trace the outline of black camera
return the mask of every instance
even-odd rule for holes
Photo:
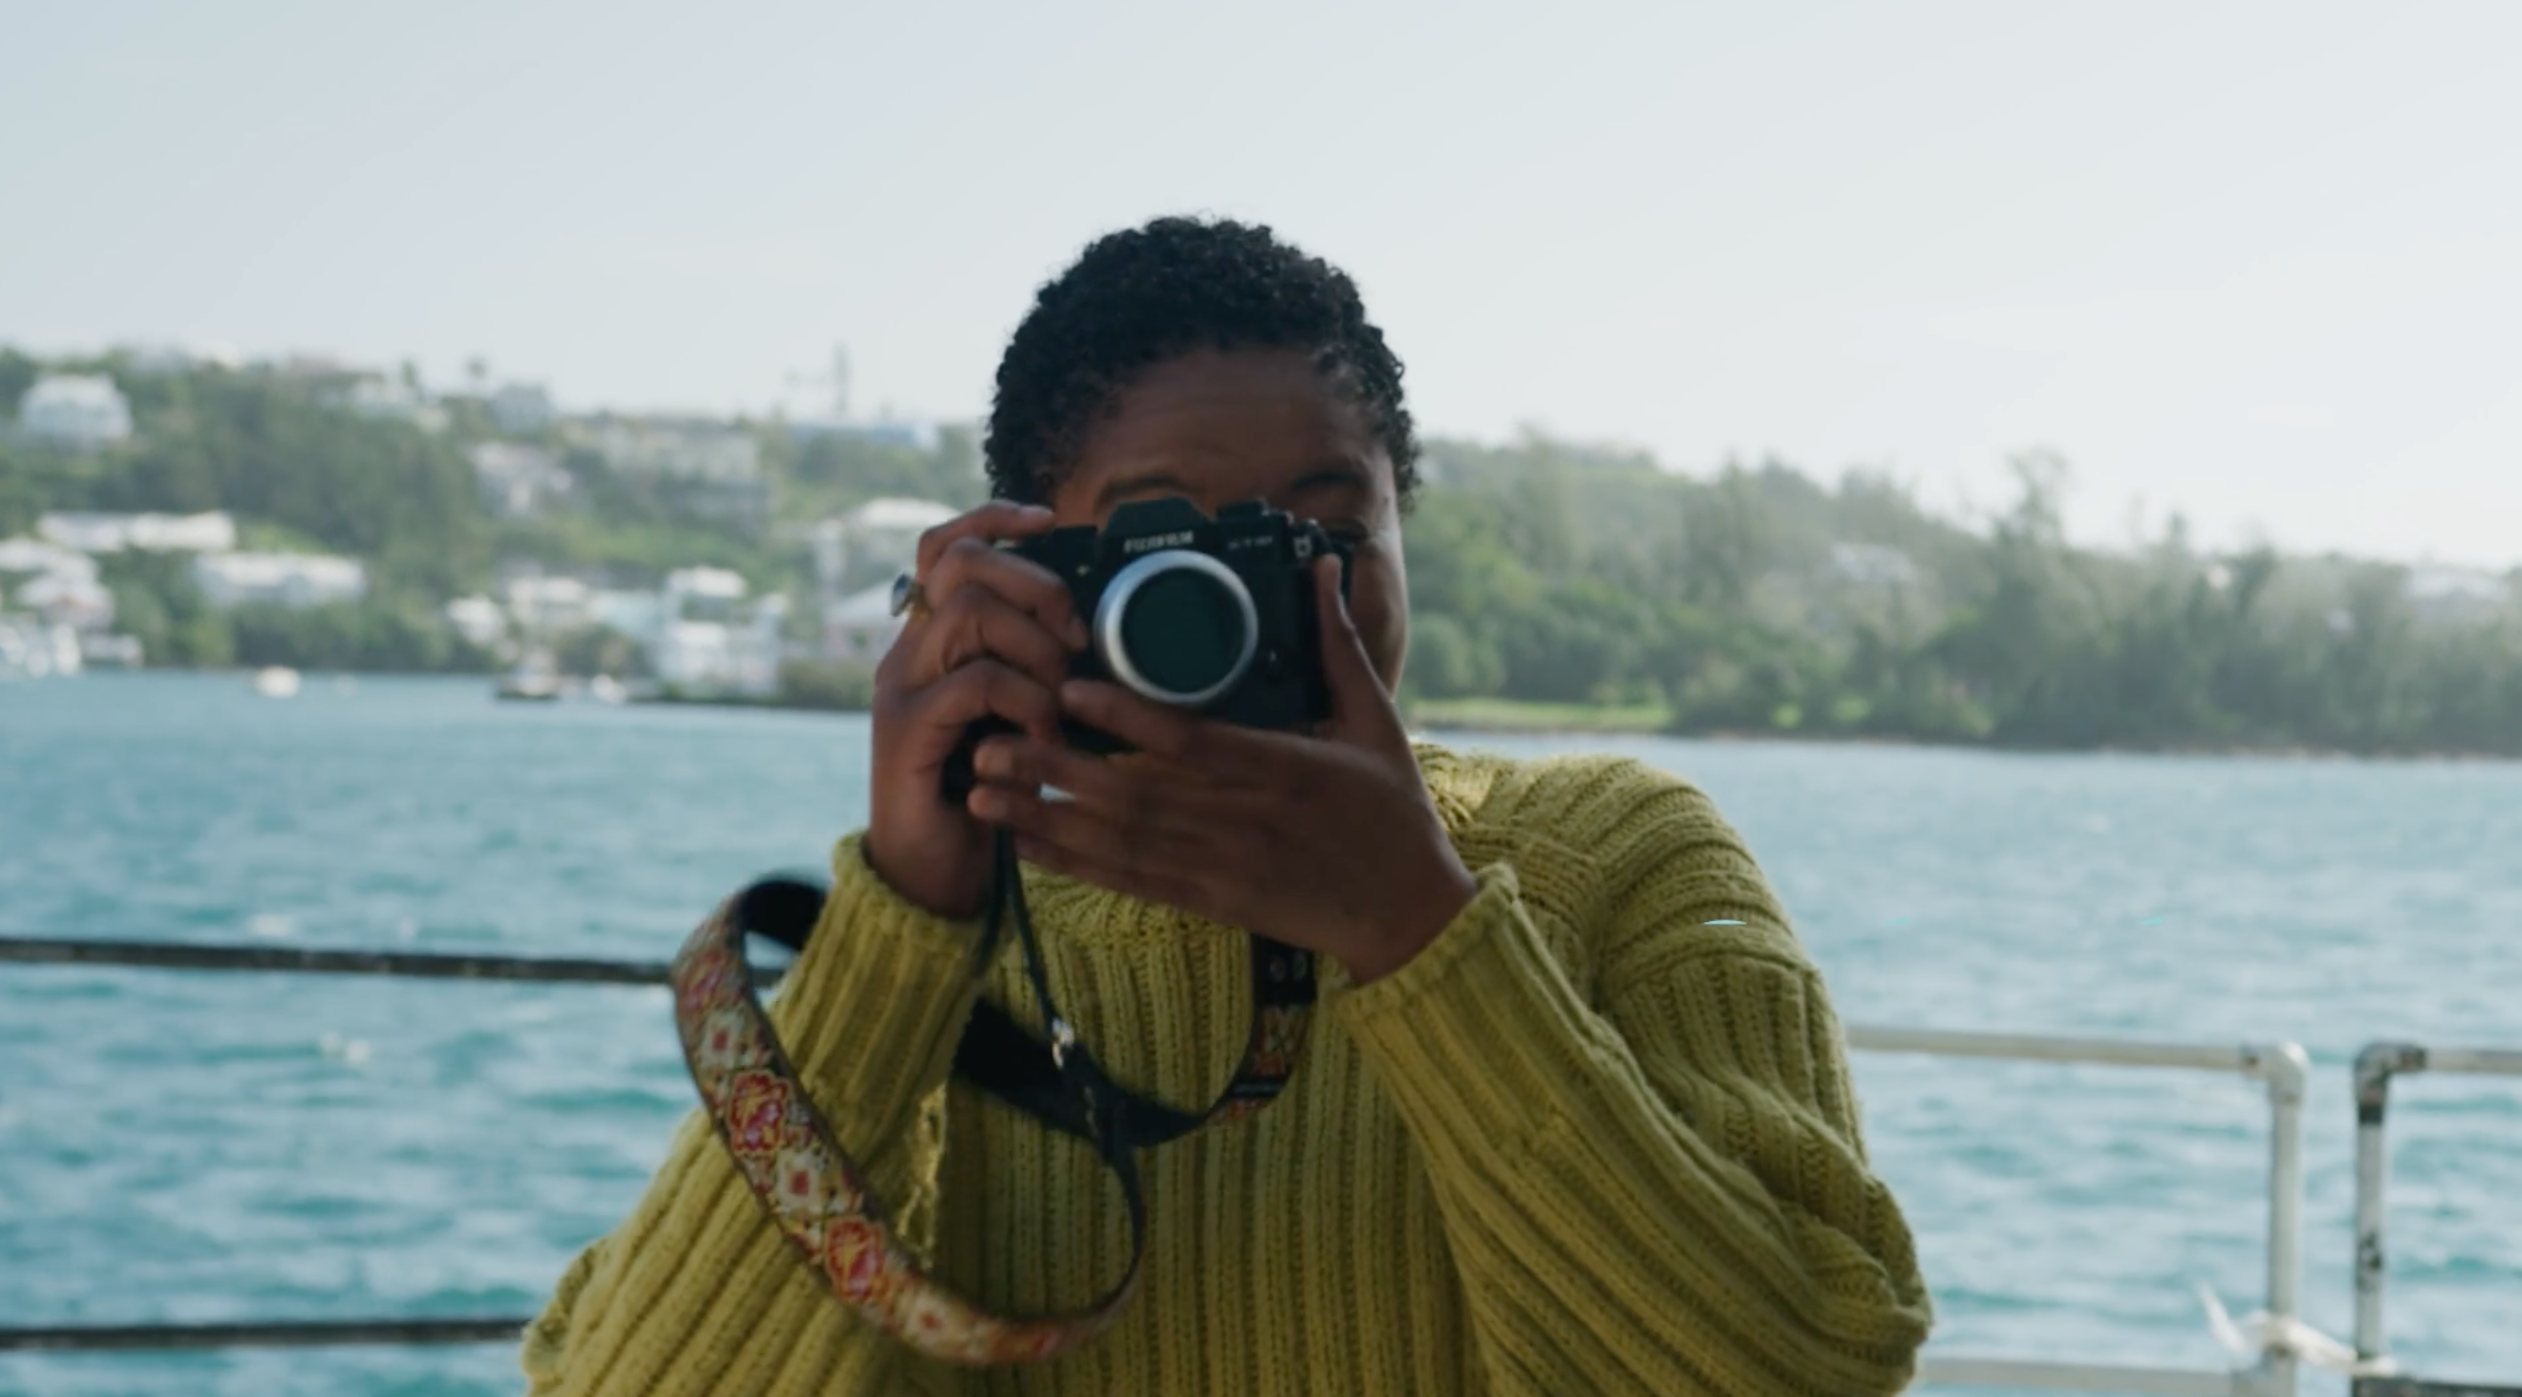
[[[1011,551],[1045,568],[1068,584],[1077,614],[1087,621],[1091,643],[1070,662],[1075,677],[1112,681],[1150,699],[1251,728],[1290,729],[1325,720],[1331,700],[1322,667],[1320,624],[1312,567],[1325,552],[1342,557],[1345,595],[1349,546],[1320,527],[1254,500],[1225,504],[1213,520],[1188,499],[1171,497],[1117,506],[1105,527],[1068,527],[1010,545]],[[958,800],[972,787],[971,752],[984,735],[1014,730],[1001,720],[977,724],[946,770],[947,795]],[[1113,753],[1126,745],[1108,734],[1073,723],[1066,725],[1067,741],[1086,750]]]

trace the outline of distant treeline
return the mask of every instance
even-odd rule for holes
[[[1664,701],[1677,731],[1788,732],[2041,747],[2257,748],[2522,754],[2522,569],[2504,577],[2501,596],[2413,597],[2407,568],[2340,558],[2285,558],[2265,549],[2214,557],[2194,549],[2177,517],[2153,540],[2117,554],[2069,547],[2059,527],[2066,466],[2037,452],[2013,461],[2018,496],[2006,511],[1971,528],[1929,514],[1900,481],[1858,470],[1828,489],[1784,465],[1729,466],[1710,481],[1675,477],[1646,460],[1534,441],[1502,450],[1439,442],[1430,450],[1430,486],[1408,532],[1415,629],[1409,686],[1432,697],[1496,694],[1525,700]]]
[[[2176,519],[2145,544],[2109,554],[2068,546],[2059,525],[2065,466],[2037,453],[2016,461],[2017,497],[1996,517],[1962,522],[1930,513],[1902,481],[1859,470],[1826,485],[1777,462],[1682,477],[1645,457],[1532,438],[1505,448],[1434,440],[1408,536],[1414,631],[1407,697],[1660,706],[1678,731],[1860,736],[2042,747],[2301,748],[2370,753],[2522,753],[2522,572],[2508,577],[2503,598],[2414,598],[2407,569],[2373,561],[2197,551]],[[314,668],[482,668],[491,660],[453,637],[441,610],[448,597],[488,589],[501,562],[529,559],[638,586],[693,562],[737,568],[760,587],[803,587],[809,562],[793,525],[884,494],[973,503],[984,493],[974,432],[947,431],[932,448],[836,436],[800,443],[761,423],[776,509],[759,529],[696,516],[553,432],[542,439],[578,477],[573,505],[533,520],[495,520],[482,507],[463,446],[492,432],[487,416],[453,399],[445,432],[336,407],[346,381],[242,369],[136,375],[110,360],[66,367],[115,372],[138,422],[129,446],[82,456],[0,439],[0,538],[28,530],[43,509],[233,510],[258,546],[324,548],[368,560],[372,593],[359,607],[212,612],[169,559],[127,558],[108,565],[125,629],[142,637],[154,664],[292,663]],[[0,351],[0,405],[13,404],[40,366]]]

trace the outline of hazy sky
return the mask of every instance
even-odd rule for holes
[[[1683,470],[1770,452],[1827,476],[1853,464],[1890,465],[1938,505],[1999,503],[2007,453],[2047,445],[2075,463],[2074,530],[2103,543],[2179,507],[2206,537],[2511,566],[2522,551],[2522,4],[1577,4],[1129,5],[137,4],[0,1],[0,339],[45,351],[140,339],[415,360],[443,383],[473,354],[578,406],[765,408],[847,343],[863,407],[937,416],[981,413],[998,349],[1037,285],[1098,231],[1172,210],[1256,217],[1351,269],[1407,361],[1417,410],[1431,430],[1501,438],[1521,424],[1647,446]]]

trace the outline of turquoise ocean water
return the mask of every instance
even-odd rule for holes
[[[2206,1041],[2296,1039],[2312,1051],[2306,1313],[2333,1335],[2348,1329],[2351,1112],[2345,1062],[2369,1039],[2522,1046],[2522,765],[2039,755],[1632,739],[1609,744],[1699,781],[1749,836],[1851,1022]],[[689,1098],[662,991],[0,966],[0,1324],[531,1313],[569,1257],[629,1208]],[[764,870],[819,867],[832,838],[864,817],[864,720],[742,711],[493,704],[481,682],[311,679],[293,701],[256,699],[236,677],[100,676],[0,688],[0,932],[664,958],[714,898]],[[1872,1150],[1917,1225],[1948,1350],[2186,1365],[2219,1362],[2193,1290],[2208,1283],[2240,1314],[2261,1301],[2267,1115],[2255,1084],[2207,1075],[1868,1056],[1857,1057]],[[2392,1306],[2394,1345],[2417,1372],[2522,1383],[2522,1088],[2489,1080],[2419,1077],[2395,1095]],[[513,1352],[499,1348],[0,1358],[0,1394],[485,1394],[517,1391]],[[1517,753],[1602,744],[1485,738]]]

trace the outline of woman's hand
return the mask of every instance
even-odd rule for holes
[[[915,573],[929,606],[914,614],[877,668],[872,712],[871,809],[862,849],[871,868],[906,899],[942,916],[968,917],[981,911],[990,867],[990,831],[967,811],[942,797],[943,767],[973,722],[994,716],[1011,722],[1045,742],[1057,742],[1061,715],[1057,694],[1074,651],[1085,646],[1086,632],[1065,584],[1050,572],[993,544],[1047,532],[1054,520],[1050,510],[995,500],[928,531],[921,539]]]
[[[1325,558],[1315,570],[1333,718],[1311,737],[1224,724],[1158,704],[1110,684],[1070,682],[1061,693],[1067,714],[1141,749],[1109,759],[1078,751],[1037,730],[988,739],[975,757],[984,784],[967,801],[972,814],[1015,831],[1024,859],[1118,892],[1161,903],[1331,956],[1360,984],[1398,969],[1445,928],[1476,891],[1473,878],[1454,850],[1420,776],[1398,713],[1369,664],[1339,590],[1339,561]],[[1043,799],[1044,785],[1068,793],[1065,801]]]

